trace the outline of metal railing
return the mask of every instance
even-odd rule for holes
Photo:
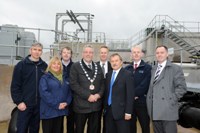
[[[177,21],[170,17],[171,16],[165,15],[156,15],[148,25],[148,26],[144,28],[129,38],[128,37],[129,42],[129,46],[130,45],[138,44],[147,39],[147,36],[150,37],[149,34],[152,30],[159,30],[164,26],[166,26],[162,28],[168,28],[172,29],[173,27],[173,30],[179,32],[184,33],[188,33],[184,35],[188,36],[189,33],[192,38],[194,36],[193,32],[196,33],[200,33],[200,22],[184,21]]]
[[[60,41],[66,41],[70,42],[73,41],[77,41],[77,40],[82,43],[84,43],[88,42],[87,39],[86,35],[88,34],[84,32],[81,32],[77,34],[76,32],[66,32],[64,36],[60,36]],[[92,37],[91,42],[88,43],[106,43],[106,34],[103,32],[92,32]]]
[[[180,55],[180,61],[175,63],[180,63],[180,65],[181,67],[184,61],[183,60],[184,56],[183,58],[183,53],[184,49],[182,48],[178,48],[180,49],[173,49],[173,54],[172,55],[176,52],[181,52],[179,53]],[[195,63],[195,64],[199,65],[200,68],[200,55],[195,55],[193,56],[187,57],[191,59],[191,63]],[[152,55],[146,55],[143,59],[148,62],[149,60],[147,59],[151,58],[154,59],[152,58],[156,59],[155,58],[155,54],[150,54]],[[191,47],[198,48],[200,49],[200,44],[198,44],[194,46]],[[152,61],[149,63],[151,64],[156,61],[155,59],[152,63]],[[154,53],[153,50],[152,53]],[[173,61],[172,58],[171,60]],[[169,55],[170,57],[170,54]]]

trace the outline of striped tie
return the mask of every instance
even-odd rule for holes
[[[162,66],[163,65],[158,65],[154,79],[153,84],[158,80]]]
[[[105,64],[103,62],[102,67],[102,71],[104,75],[105,78],[105,67],[104,69]]]

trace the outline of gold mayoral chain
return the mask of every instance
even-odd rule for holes
[[[87,78],[90,82],[91,83],[89,87],[90,90],[94,90],[95,89],[95,85],[94,87],[93,83],[96,78],[97,74],[97,67],[96,63],[94,63],[95,67],[95,73],[93,78],[91,79],[88,74],[87,72],[84,68],[82,63],[80,60],[80,63],[81,67],[85,74]]]

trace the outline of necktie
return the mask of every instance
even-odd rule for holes
[[[104,76],[105,74],[105,67],[104,69],[105,64],[103,62],[102,67],[102,71]]]
[[[90,65],[89,63],[88,68],[92,69],[91,63]]]
[[[155,75],[154,79],[153,84],[158,80],[162,66],[163,65],[158,65]]]
[[[134,64],[134,70],[138,69],[137,68],[137,64]]]
[[[116,72],[114,71],[112,74],[110,85],[110,88],[108,100],[108,105],[111,105],[112,101],[112,87],[115,80],[115,76]]]

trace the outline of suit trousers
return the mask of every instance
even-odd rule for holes
[[[64,126],[62,125],[63,123],[63,116],[58,116],[58,117],[47,119],[43,119],[42,122],[42,127],[43,133],[63,133],[63,129],[60,128]]]
[[[107,109],[105,117],[105,133],[130,133],[130,121],[127,121],[123,118],[119,120],[114,120],[111,107],[109,106]]]
[[[138,99],[136,100],[135,101],[134,106],[134,110],[133,115],[131,121],[131,133],[137,133],[137,125],[136,127],[137,123],[136,123],[138,119],[142,130],[142,133],[150,133],[150,119],[147,111],[146,100],[142,99],[143,100]]]
[[[67,133],[75,133],[75,125],[74,116],[74,112],[72,108],[72,104],[70,104],[69,107],[69,115],[67,117]]]
[[[177,133],[177,128],[176,121],[165,121],[159,120],[161,121],[156,120],[156,122],[154,119],[153,123],[154,133]]]
[[[85,113],[76,113],[75,111],[75,123],[76,127],[75,129],[75,133],[84,133],[84,128],[87,120],[87,133],[99,133],[99,124],[101,117],[101,111],[95,111],[97,112]]]

